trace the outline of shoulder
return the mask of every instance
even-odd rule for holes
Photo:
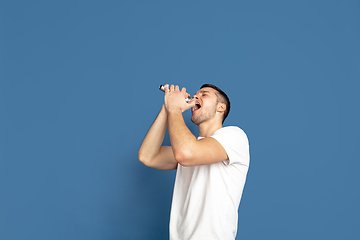
[[[236,126],[228,126],[220,129],[215,132],[211,137],[215,139],[222,145],[226,152],[229,158],[229,162],[225,165],[236,163],[240,163],[247,166],[249,165],[249,144],[247,136],[244,131],[240,128]]]
[[[246,133],[240,128],[236,126],[228,126],[220,129],[215,132],[211,137],[215,139],[223,145],[229,145],[237,148],[237,147],[241,146],[243,147],[247,147],[249,146],[249,142]]]
[[[246,139],[247,141],[247,136],[246,134],[240,127],[236,126],[226,126],[216,131],[213,135],[213,137],[220,136],[232,137]]]

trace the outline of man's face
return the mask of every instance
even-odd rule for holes
[[[198,125],[209,119],[213,118],[215,115],[218,101],[217,99],[216,90],[212,88],[206,87],[201,89],[193,96],[193,98],[196,103],[195,107],[192,108],[192,119],[191,117],[192,122]]]

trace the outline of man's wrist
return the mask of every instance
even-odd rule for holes
[[[181,109],[171,108],[169,109],[167,109],[168,114],[176,115],[177,114],[182,115],[182,110]]]

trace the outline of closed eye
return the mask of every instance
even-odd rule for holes
[[[203,96],[208,95],[208,91],[200,91],[200,94]]]

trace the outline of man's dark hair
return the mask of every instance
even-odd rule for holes
[[[225,103],[226,107],[226,110],[224,111],[223,120],[222,122],[224,122],[228,115],[230,110],[230,101],[227,95],[221,89],[216,86],[212,84],[203,84],[200,89],[207,87],[212,88],[216,90],[218,94],[216,94],[218,98],[218,102]]]

